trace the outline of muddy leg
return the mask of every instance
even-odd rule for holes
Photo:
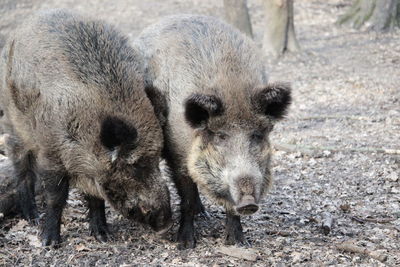
[[[167,163],[170,168],[173,180],[176,186],[179,195],[181,199],[180,207],[181,211],[180,226],[176,238],[176,242],[178,242],[178,249],[182,250],[183,249],[194,248],[196,244],[195,234],[194,229],[194,216],[199,213],[202,209],[202,205],[199,196],[198,192],[197,187],[188,175],[181,173],[183,170],[179,167],[184,165],[178,160],[179,156],[173,154],[170,152],[166,153],[166,157]]]
[[[235,245],[235,244],[248,246],[249,245],[247,241],[244,236],[243,231],[240,220],[240,216],[236,215],[234,215],[232,211],[227,211],[226,214],[226,235],[225,244],[228,245]]]
[[[109,238],[109,232],[106,221],[105,210],[105,201],[99,198],[88,195],[86,195],[85,198],[87,200],[89,209],[89,214],[88,214],[90,234],[95,237],[98,241],[102,242],[106,242]]]
[[[68,194],[69,184],[68,177],[65,173],[56,171],[43,171],[40,173],[43,183],[44,187],[44,191],[46,203],[46,208],[44,220],[42,227],[42,231],[41,235],[42,241],[42,245],[47,246],[56,246],[61,242],[60,235],[60,229],[62,212],[67,200]]]
[[[178,192],[181,198],[181,212],[180,225],[178,233],[177,240],[179,242],[178,249],[182,250],[183,249],[194,248],[196,245],[195,233],[194,228],[194,217],[197,212],[196,207],[197,200],[198,198],[198,194],[196,189],[196,185],[191,181],[189,177],[181,177],[177,184]]]

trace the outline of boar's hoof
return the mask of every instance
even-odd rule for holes
[[[90,231],[90,235],[95,237],[97,241],[104,243],[111,239],[112,236],[107,227],[106,226],[104,227],[91,227]]]
[[[55,233],[47,232],[43,232],[41,236],[42,240],[42,246],[49,246],[54,248],[58,248],[60,246],[61,240],[60,235]]]
[[[33,226],[38,226],[40,221],[41,220],[37,217],[38,218],[32,218],[28,220],[28,223]]]
[[[251,245],[248,240],[244,237],[244,235],[242,231],[231,231],[229,234],[229,231],[226,235],[225,240],[225,245],[236,245],[244,247],[251,247]]]
[[[195,247],[196,245],[196,240],[194,234],[194,230],[193,226],[191,227],[180,227],[178,234],[176,238],[176,242],[178,242],[178,250],[190,249]]]
[[[39,224],[39,217],[38,212],[36,207],[28,207],[30,208],[26,208],[22,209],[22,213],[23,217],[27,220],[30,225],[34,225],[35,226]]]
[[[259,208],[255,201],[254,197],[246,195],[246,196],[243,197],[241,202],[236,206],[236,210],[238,214],[243,215],[250,215],[258,211]]]

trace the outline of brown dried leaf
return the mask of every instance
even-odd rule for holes
[[[28,241],[29,239],[29,244],[34,247],[38,248],[41,247],[41,243],[38,237],[36,236],[38,235],[32,235],[28,234],[27,237]]]
[[[217,249],[217,252],[230,256],[241,259],[244,259],[250,261],[256,261],[258,257],[258,253],[257,250],[249,248],[243,248],[231,246],[229,247],[224,246]]]
[[[9,232],[15,232],[22,231],[25,227],[26,225],[27,227],[28,223],[26,220],[21,220],[9,230],[11,231]]]
[[[78,244],[80,245],[76,245],[75,248],[76,251],[90,251],[90,249],[84,245],[82,244]]]

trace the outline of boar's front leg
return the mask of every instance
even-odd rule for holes
[[[236,215],[231,211],[227,210],[226,213],[226,233],[225,244],[228,245],[234,245],[236,244],[241,245],[248,246],[249,244],[245,238],[243,232],[242,226],[240,220],[240,216]]]
[[[89,212],[88,216],[89,222],[90,234],[95,237],[98,241],[102,242],[106,242],[109,237],[109,232],[106,221],[105,210],[105,202],[104,200],[90,195],[86,195],[85,198],[88,202]]]
[[[194,217],[197,213],[201,212],[202,207],[199,196],[196,184],[193,182],[189,176],[185,174],[185,170],[180,167],[184,165],[178,160],[180,156],[174,155],[170,152],[165,155],[167,163],[171,170],[171,175],[177,189],[179,195],[181,199],[180,207],[181,211],[180,226],[176,238],[177,243],[178,241],[178,249],[182,250],[183,249],[194,248],[196,244],[195,234],[194,229]]]
[[[46,203],[46,207],[44,219],[41,236],[43,246],[56,246],[61,242],[60,235],[60,229],[62,213],[64,207],[68,196],[69,182],[69,178],[66,173],[62,171],[50,170],[41,170],[39,174],[42,180],[44,189]]]
[[[196,244],[194,225],[194,217],[198,211],[197,210],[198,206],[197,201],[198,195],[196,185],[192,182],[188,176],[184,177],[181,177],[177,184],[178,193],[181,198],[181,211],[180,226],[178,231],[177,240],[179,242],[178,249],[183,250],[181,249],[195,248]]]

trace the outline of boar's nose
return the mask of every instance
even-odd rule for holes
[[[169,208],[161,208],[161,209],[157,211],[151,212],[149,220],[149,223],[152,228],[157,234],[162,235],[168,231],[173,225],[172,216],[172,214]]]
[[[250,215],[258,211],[259,207],[255,202],[255,200],[253,196],[249,195],[244,195],[238,205],[235,207],[238,214],[243,215]]]

